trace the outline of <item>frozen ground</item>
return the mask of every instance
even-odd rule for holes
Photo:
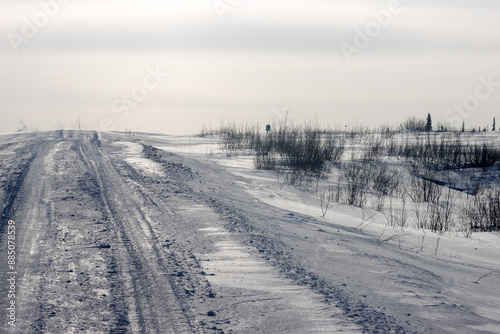
[[[394,229],[388,226],[385,217],[375,211],[333,203],[323,218],[318,199],[309,189],[278,184],[275,173],[254,171],[252,157],[246,154],[228,154],[219,150],[214,140],[195,137],[65,131],[0,135],[2,232],[8,219],[16,220],[18,302],[16,326],[9,326],[5,318],[1,325],[4,332],[17,333],[125,332],[142,333],[500,333],[500,273],[500,237],[498,233],[474,233],[470,239],[458,233],[437,234],[412,228]],[[2,282],[6,280],[6,232],[2,236]],[[4,293],[0,298],[4,310],[9,298]]]

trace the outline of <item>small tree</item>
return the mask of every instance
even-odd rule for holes
[[[24,120],[20,118],[19,120],[19,124],[17,130],[17,132],[26,132],[28,131],[28,127],[24,121]]]
[[[493,118],[492,131],[495,131],[496,127],[496,122],[495,117]]]
[[[465,122],[463,122],[462,126],[462,130],[460,131],[465,132]]]
[[[428,132],[432,131],[432,121],[430,113],[428,113],[427,120],[425,126],[425,130]]]
[[[400,127],[405,130],[416,131],[425,131],[425,123],[426,123],[425,119],[420,119],[413,116],[414,117],[409,117],[406,121],[401,124]]]

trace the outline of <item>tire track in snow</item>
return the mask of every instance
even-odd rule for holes
[[[105,206],[109,221],[115,231],[117,240],[112,246],[117,248],[116,255],[120,262],[118,267],[125,280],[126,285],[125,289],[135,297],[128,297],[129,309],[129,318],[133,332],[147,333],[151,332],[164,333],[190,333],[196,331],[196,327],[192,322],[192,317],[183,302],[181,296],[175,292],[171,279],[172,271],[166,260],[158,248],[157,239],[148,218],[141,209],[141,199],[131,192],[130,187],[125,184],[122,178],[109,161],[105,160],[101,154],[90,143],[86,142],[80,146],[80,151],[86,162],[91,166],[99,184],[101,199]]]

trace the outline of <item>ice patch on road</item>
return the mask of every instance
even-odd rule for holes
[[[154,174],[161,176],[165,176],[161,165],[149,159],[143,157],[143,152],[144,148],[141,144],[130,142],[119,141],[112,144],[121,147],[126,158],[125,157],[126,162],[133,166],[134,168],[142,170],[147,173]]]

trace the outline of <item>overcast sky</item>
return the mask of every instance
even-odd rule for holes
[[[278,0],[180,0],[137,1],[76,0],[10,1],[0,0],[0,133],[16,130],[20,117],[31,127],[50,129],[59,124],[71,129],[79,114],[88,129],[129,129],[176,134],[198,133],[203,124],[216,126],[223,120],[270,122],[285,108],[298,121],[316,118],[325,125],[361,124],[375,126],[384,123],[398,124],[410,116],[424,117],[430,112],[435,124],[440,120],[472,127],[490,125],[494,116],[500,119],[500,0],[400,0],[399,5],[388,1]]]

